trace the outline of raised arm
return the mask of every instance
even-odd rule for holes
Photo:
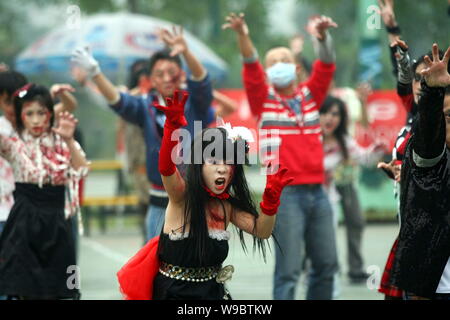
[[[101,71],[98,61],[93,57],[91,52],[88,47],[81,47],[74,50],[72,54],[71,61],[76,64],[82,69],[87,72],[88,77],[91,78],[98,88],[101,93],[110,105],[114,105],[119,101],[120,97],[119,91],[109,80]]]
[[[335,72],[335,63],[336,57],[333,42],[331,36],[327,30],[331,28],[337,28],[337,24],[330,18],[325,16],[320,16],[309,20],[307,27],[307,30],[312,37],[314,50],[318,59],[314,62],[311,75],[305,83],[315,99],[319,108],[326,96]]]
[[[367,83],[360,83],[356,89],[356,93],[359,100],[361,104],[361,114],[360,123],[364,128],[368,128],[370,124],[370,123],[367,110],[367,104],[368,96],[372,94],[372,88],[370,84],[370,83],[365,82]]]
[[[54,84],[50,89],[50,93],[53,99],[57,98],[61,101],[54,106],[55,115],[59,115],[62,112],[66,111],[72,113],[74,112],[78,105],[76,98],[70,93],[76,90],[69,84]]]
[[[226,23],[222,25],[222,29],[231,29],[236,33],[240,52],[243,60],[243,80],[246,93],[252,113],[257,116],[261,113],[264,102],[268,94],[268,86],[266,82],[265,72],[261,64],[258,59],[258,55],[249,35],[249,29],[245,21],[243,12],[238,15],[231,13],[226,18]]]
[[[161,29],[160,33],[160,37],[171,49],[171,56],[175,56],[179,54],[182,54],[184,58],[191,73],[193,80],[200,81],[206,77],[207,72],[201,63],[193,54],[189,49],[186,41],[183,35],[183,28],[180,26],[177,31],[176,26],[173,26],[172,33],[165,29]]]
[[[190,94],[190,106],[200,112],[205,112],[211,106],[213,98],[212,93],[212,85],[206,69],[202,64],[195,56],[189,48],[183,34],[183,29],[181,26],[177,29],[174,25],[173,27],[172,33],[165,29],[160,29],[160,38],[167,46],[171,48],[171,56],[175,56],[179,54],[183,56],[190,71],[191,75],[187,82],[189,94]]]
[[[78,121],[72,114],[66,111],[59,115],[58,127],[52,129],[55,133],[59,135],[64,140],[68,147],[70,151],[71,155],[71,165],[73,169],[77,170],[82,167],[87,167],[88,163],[86,160],[84,153],[81,149],[79,145],[74,138],[74,133],[76,125]]]
[[[377,0],[380,8],[380,13],[385,26],[388,33],[388,38],[390,43],[394,43],[395,41],[400,39],[400,29],[398,24],[396,20],[394,8],[394,0]]]
[[[115,112],[127,121],[137,125],[142,126],[145,118],[144,114],[148,108],[145,101],[140,97],[135,97],[126,93],[120,93],[119,89],[111,83],[107,77],[101,72],[98,62],[94,58],[88,48],[77,48],[72,55],[72,62],[85,71],[96,85],[101,93]]]
[[[287,176],[288,168],[280,168],[275,174],[267,175],[266,185],[260,205],[262,214],[257,217],[256,222],[253,216],[249,213],[237,210],[234,210],[230,221],[239,228],[261,239],[266,239],[271,236],[275,223],[275,219],[278,208],[280,204],[280,198],[283,188],[291,182],[293,181],[293,178]]]
[[[164,187],[169,197],[169,201],[171,204],[180,205],[184,203],[185,183],[184,179],[181,176],[172,158],[174,148],[176,148],[179,140],[178,137],[177,130],[188,124],[184,115],[184,106],[189,96],[187,92],[174,91],[173,99],[166,97],[166,107],[155,104],[154,106],[165,113],[166,119],[164,126],[164,131],[159,156],[159,163],[158,167],[161,175]]]
[[[445,92],[445,88],[450,86],[450,75],[447,70],[450,57],[450,46],[446,51],[442,60],[439,57],[439,50],[437,44],[433,44],[432,51],[432,61],[427,55],[424,60],[426,67],[421,73],[424,77],[421,84],[422,92],[418,105],[419,119],[417,130],[413,134],[413,159],[417,166],[422,167],[430,167],[435,165],[440,159],[445,151],[446,143],[446,125],[443,110]]]

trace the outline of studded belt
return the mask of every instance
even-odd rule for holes
[[[184,281],[199,282],[203,282],[211,280],[215,278],[217,282],[222,283],[230,279],[232,274],[234,270],[234,266],[227,266],[223,268],[220,265],[208,267],[182,267],[169,264],[165,262],[161,262],[159,272],[165,276],[171,278]]]

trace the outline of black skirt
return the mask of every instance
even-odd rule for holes
[[[40,299],[79,299],[79,288],[74,270],[77,270],[73,235],[71,225],[71,219],[67,220],[64,215],[65,191],[65,186],[45,186],[41,188],[34,184],[16,183],[14,194],[15,203],[11,211],[0,238],[0,295],[17,296]]]

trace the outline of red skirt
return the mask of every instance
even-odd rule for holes
[[[119,270],[117,274],[120,290],[124,296],[124,299],[129,300],[152,300],[153,294],[153,281],[159,270],[160,263],[158,258],[157,251],[159,240],[159,236],[157,236],[148,241],[148,243],[141,249]]]
[[[392,247],[387,261],[378,291],[386,295],[387,296],[399,298],[403,297],[403,290],[402,290],[397,287],[392,285],[390,280],[391,276],[391,272],[394,261],[396,251],[398,243],[398,238],[397,238],[394,243]]]

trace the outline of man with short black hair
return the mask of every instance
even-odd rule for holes
[[[186,82],[189,95],[185,110],[185,114],[188,124],[186,128],[190,133],[192,138],[194,129],[194,121],[201,121],[202,129],[208,126],[214,119],[214,110],[211,106],[212,100],[212,86],[210,78],[206,70],[189,49],[180,28],[172,33],[166,30],[161,31],[164,41],[170,46],[171,50],[163,50],[156,53],[151,57],[149,64],[150,79],[152,88],[148,94],[140,97],[136,97],[119,91],[105,76],[101,71],[98,63],[86,48],[79,48],[74,51],[72,61],[85,70],[92,79],[113,110],[125,120],[143,127],[147,152],[147,176],[150,182],[150,203],[146,221],[147,229],[147,240],[159,234],[162,228],[165,211],[168,201],[168,196],[164,189],[158,169],[158,158],[164,124],[166,118],[164,114],[152,106],[155,102],[161,105],[165,105],[165,98],[173,96],[174,91],[180,89]],[[183,55],[190,72],[189,78],[184,71],[179,54]]]

